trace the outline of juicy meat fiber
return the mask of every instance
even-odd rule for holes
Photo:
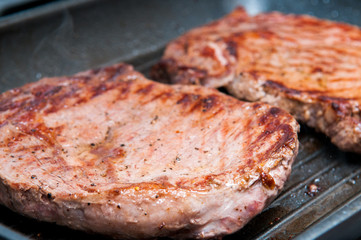
[[[303,15],[287,15],[275,12],[250,16],[241,8],[237,8],[233,12],[221,19],[207,25],[194,29],[170,43],[167,47],[160,63],[153,67],[152,78],[173,83],[200,84],[211,87],[226,87],[231,94],[239,98],[251,101],[263,101],[283,108],[293,114],[297,119],[322,132],[329,136],[334,144],[343,150],[361,153],[361,116],[360,112],[361,96],[361,31],[358,27],[334,22]]]
[[[84,72],[70,77],[47,78],[1,94],[0,101],[0,202],[10,208],[27,216],[68,226],[72,228],[105,234],[117,238],[150,238],[160,236],[167,236],[175,238],[206,238],[228,234],[240,229],[248,220],[260,212],[270,200],[274,198],[282,187],[291,170],[291,165],[297,153],[298,147],[297,135],[298,125],[291,115],[280,109],[263,103],[245,103],[211,89],[198,86],[168,86],[148,80],[124,63],[113,66]]]

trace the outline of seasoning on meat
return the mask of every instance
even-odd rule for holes
[[[160,237],[185,238],[206,238],[220,236],[237,231],[264,208],[279,192],[291,171],[291,165],[298,151],[297,129],[298,125],[294,118],[286,112],[263,103],[248,103],[240,101],[217,91],[199,86],[170,86],[148,80],[129,65],[118,64],[113,66],[88,71],[67,77],[47,78],[1,94],[0,101],[0,203],[20,213],[40,220],[54,222],[77,229],[106,234],[114,238],[125,239],[139,239]]]
[[[170,43],[167,47],[161,61],[153,67],[151,76],[155,79],[165,82],[188,84],[199,84],[214,88],[224,87],[235,97],[252,101],[263,101],[287,110],[299,120],[329,136],[332,142],[341,149],[361,153],[361,115],[360,111],[361,95],[361,31],[358,27],[302,15],[284,14],[276,12],[264,13],[254,16],[247,15],[243,8],[236,8],[233,12],[219,20],[192,30]]]

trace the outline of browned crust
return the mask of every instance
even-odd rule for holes
[[[352,99],[326,96],[316,93],[312,91],[306,92],[299,91],[294,89],[286,87],[268,80],[262,87],[264,92],[272,96],[278,96],[274,98],[269,98],[265,97],[264,100],[260,99],[262,101],[279,106],[288,111],[299,120],[314,128],[324,133],[329,137],[333,143],[343,150],[352,152],[361,153],[361,114],[358,103]],[[308,101],[303,100],[308,98]]]
[[[153,78],[172,83],[191,84],[199,84],[211,87],[226,87],[234,96],[251,101],[261,100],[284,108],[295,116],[299,120],[306,123],[329,136],[334,144],[343,150],[361,153],[361,114],[359,108],[361,101],[361,63],[360,59],[361,45],[361,30],[356,26],[319,19],[305,15],[284,14],[276,12],[264,13],[254,16],[248,16],[243,8],[238,8],[221,19],[190,31],[169,44],[160,62],[153,67],[151,74]],[[238,86],[243,85],[243,89],[232,89]],[[270,94],[269,98],[263,94]],[[243,83],[248,80],[248,84]]]
[[[108,91],[116,88],[120,90],[119,101],[133,94],[141,95],[139,104],[143,105],[156,100],[167,101],[173,97],[176,106],[181,108],[182,114],[193,114],[200,112],[203,119],[210,119],[230,108],[243,108],[244,103],[226,96],[214,90],[207,90],[205,95],[200,88],[191,89],[190,93],[184,92],[176,92],[169,87],[164,87],[164,89],[156,94],[152,92],[159,84],[144,80],[140,85],[134,81],[124,80],[124,76],[133,75],[139,79],[144,79],[141,75],[133,71],[129,65],[118,65],[110,67],[89,71],[85,74],[77,75],[71,78],[66,77],[42,80],[39,84],[29,84],[1,95],[0,100],[3,104],[1,110],[6,116],[0,123],[3,126],[10,123],[19,128],[20,133],[1,143],[0,147],[4,148],[16,144],[26,136],[34,136],[42,141],[44,145],[34,147],[40,149],[51,147],[55,149],[56,158],[52,159],[54,166],[50,171],[71,171],[72,166],[66,166],[64,159],[60,156],[61,148],[56,138],[65,126],[60,126],[56,129],[46,127],[39,116],[56,113],[65,107],[69,108],[85,103],[91,99]],[[248,167],[252,168],[269,159],[285,146],[296,143],[297,139],[294,130],[289,124],[293,120],[287,113],[277,108],[271,108],[264,114],[260,115],[258,119],[252,119],[252,123],[267,130],[263,132],[253,140],[251,136],[245,141],[249,143],[250,148],[245,151],[249,153],[249,158],[253,157]],[[209,190],[211,186],[209,179],[215,176],[201,176],[194,179],[182,180],[175,187],[166,183],[166,187],[204,190]],[[110,149],[93,147],[92,153],[111,156],[109,158],[118,158],[126,154],[122,148]],[[261,155],[253,156],[253,149],[262,147],[263,143],[268,141],[275,132],[282,132],[282,137],[276,141],[271,141],[272,145]],[[140,183],[135,184],[128,184],[118,190],[132,189],[136,185],[141,188],[164,188],[164,183]],[[252,105],[256,112],[265,105],[256,103]],[[19,95],[26,95],[25,100],[12,100]],[[60,86],[56,84],[66,81],[70,83],[65,86]],[[110,174],[113,170],[110,164],[107,170]],[[95,163],[86,163],[87,167],[91,167]],[[225,133],[234,129],[224,129]],[[245,166],[239,166],[240,171]],[[97,81],[100,77],[103,81]],[[42,84],[45,80],[48,84]],[[217,178],[223,178],[219,174]],[[274,166],[279,164],[275,161]],[[24,150],[21,147],[18,151]],[[16,153],[13,148],[12,153]]]
[[[0,176],[0,201],[7,206],[26,215],[48,221],[54,221],[74,228],[102,232],[101,228],[95,230],[94,219],[73,225],[84,216],[76,214],[92,211],[100,215],[104,207],[114,208],[122,214],[128,213],[126,209],[117,207],[121,203],[139,206],[143,204],[152,209],[156,196],[168,199],[181,204],[181,196],[186,195],[191,199],[206,199],[218,191],[229,191],[226,194],[247,192],[251,186],[257,186],[258,191],[262,191],[262,198],[249,213],[251,217],[260,212],[267,200],[274,197],[283,184],[290,172],[291,165],[298,151],[297,131],[299,126],[290,115],[281,109],[269,106],[263,103],[244,103],[215,90],[197,86],[169,86],[147,80],[126,63],[112,66],[84,72],[70,77],[47,78],[4,93],[0,95],[0,131],[8,127],[12,129],[0,143],[3,156],[3,166],[14,164],[10,176],[3,172]],[[100,142],[93,142],[84,147],[84,151],[90,152],[95,159],[85,160],[79,165],[70,164],[66,159],[67,151],[61,144],[61,136],[68,126],[58,125],[53,128],[48,127],[45,118],[69,109],[80,107],[95,99],[109,95],[116,96],[108,105],[124,103],[130,99],[137,99],[136,107],[140,110],[155,103],[163,108],[178,112],[176,117],[196,116],[195,128],[208,128],[207,124],[220,117],[226,116],[219,124],[223,135],[237,139],[240,134],[244,134],[245,153],[240,162],[220,173],[214,174],[200,174],[196,177],[180,177],[173,184],[165,177],[150,181],[128,182],[118,179],[113,161],[122,161],[129,155],[129,150],[122,144],[116,146],[111,143],[111,133],[107,132]],[[105,233],[120,237],[151,237],[144,232],[137,235],[137,229],[130,230],[130,235],[124,235],[120,227]],[[172,234],[181,235],[167,223],[156,237]],[[98,217],[106,221],[121,221],[112,215]],[[235,116],[241,109],[252,117]],[[230,232],[243,226],[246,222],[237,222]],[[242,120],[242,129],[236,131],[233,125]],[[45,170],[41,175],[34,174],[34,167]],[[150,221],[143,217],[139,221],[146,226]],[[226,189],[226,182],[233,182],[234,188]],[[143,152],[155,150],[151,143]],[[279,171],[281,175],[274,179],[271,174]],[[200,213],[189,212],[190,216],[195,217]],[[25,146],[31,137],[33,145]],[[129,223],[121,222],[123,227],[129,227]],[[28,169],[24,172],[16,174],[19,169]],[[63,184],[55,187],[53,182],[57,182]],[[44,212],[34,210],[40,207]],[[30,205],[23,205],[26,200]],[[228,117],[235,119],[232,123]],[[149,124],[157,120],[157,116]],[[100,172],[92,172],[95,168]],[[248,128],[253,131],[243,131]],[[174,214],[178,214],[176,208]],[[203,235],[193,235],[199,237]]]

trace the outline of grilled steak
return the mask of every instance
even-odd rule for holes
[[[199,84],[211,87],[219,87],[224,86],[233,96],[251,101],[261,101],[276,105],[283,108],[292,114],[299,120],[329,136],[334,144],[343,150],[361,153],[361,122],[360,118],[361,88],[361,30],[357,27],[341,23],[334,22],[303,15],[286,15],[275,12],[249,16],[242,8],[238,8],[224,18],[199,28],[194,29],[170,43],[166,48],[163,58],[152,70],[153,78],[174,83]]]
[[[12,209],[23,214],[40,220],[54,222],[74,228],[108,235],[117,238],[149,238],[158,236],[204,238],[229,234],[239,229],[263,209],[268,202],[275,197],[286,181],[298,149],[297,133],[298,125],[292,116],[280,109],[263,103],[246,103],[206,87],[178,85],[170,86],[148,80],[126,63],[84,72],[68,77],[47,78],[4,93],[0,95],[0,202]]]

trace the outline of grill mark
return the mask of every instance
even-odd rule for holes
[[[24,100],[12,101],[12,98],[7,98],[9,99],[4,99],[4,100],[0,102],[0,110],[1,112],[15,109],[16,108],[23,108],[26,102],[25,102],[27,99]]]
[[[117,72],[115,74],[115,75],[108,76],[108,77],[105,81],[100,83],[92,88],[91,91],[90,96],[91,94],[91,98],[93,98],[102,94],[110,90],[121,87],[123,89],[120,91],[124,92],[123,91],[127,92],[127,88],[130,87],[125,84],[125,87],[123,87],[124,83],[122,80],[116,81],[113,80],[117,78],[113,76],[117,75],[116,74],[122,74]]]
[[[260,156],[257,156],[257,159],[267,159],[272,155],[274,151],[280,149],[288,141],[294,137],[292,127],[288,125],[281,122],[284,118],[283,113],[279,108],[271,107],[266,113],[259,117],[258,122],[258,126],[263,126],[264,130],[257,137],[249,146],[246,152],[250,154],[248,157],[250,158],[255,148],[260,147],[258,143],[265,142],[275,134],[282,131],[281,138],[277,142],[271,141],[273,143],[270,148],[266,150],[264,155]],[[246,138],[249,139],[249,137]]]
[[[341,84],[345,82],[352,82],[353,85],[360,85],[361,83],[355,81],[357,81],[358,80],[356,76],[355,77],[351,77],[335,78],[329,79],[329,82],[332,83],[339,83]],[[352,86],[350,87],[345,88],[344,86],[337,86],[337,89],[343,88],[344,89],[348,89],[352,88]]]
[[[135,91],[136,94],[140,94],[145,95],[150,94],[153,89],[155,85],[152,83],[151,83],[147,85],[142,87]]]
[[[104,70],[107,72],[112,72],[111,77],[110,76],[109,81],[115,81],[119,80],[121,76],[131,71],[132,71],[132,67],[128,65],[124,64],[119,65],[121,66],[116,67],[112,66],[110,67],[106,67]]]
[[[206,112],[211,109],[215,107],[217,105],[218,101],[218,96],[216,95],[211,95],[208,97],[203,99],[202,102],[202,112]]]
[[[205,39],[212,41],[222,41],[228,46],[227,49],[232,56],[242,45],[242,52],[250,53],[248,52],[260,53],[259,49],[263,47],[269,47],[269,42],[276,43],[280,43],[273,53],[291,51],[297,55],[295,57],[296,63],[291,63],[291,66],[302,66],[307,74],[308,70],[311,74],[322,73],[328,74],[336,72],[334,70],[343,67],[338,65],[345,54],[356,61],[361,48],[354,44],[361,34],[360,30],[356,27],[350,26],[346,24],[340,24],[306,17],[280,14],[264,14],[260,16],[247,18],[244,20],[248,23],[257,25],[255,27],[244,30],[231,27],[234,17],[222,19],[221,23],[211,23],[211,25],[223,27],[210,29],[206,26],[201,28],[203,30],[199,32],[195,30],[181,38],[182,40],[175,43],[178,47],[183,47],[189,42],[196,42]],[[309,47],[301,50],[306,54],[300,54],[299,46],[303,44],[304,38],[313,40],[319,50],[315,51]],[[330,32],[337,30],[341,33],[344,31],[351,31],[344,34],[333,34],[331,44],[327,45],[319,43],[324,36],[328,36]],[[263,74],[274,73],[278,75],[276,71],[266,70],[257,74],[255,72],[251,73],[257,78]],[[302,94],[304,91],[286,90],[289,95]],[[295,26],[299,27],[304,30],[297,33],[300,37],[295,37]],[[254,41],[256,40],[254,45],[248,48],[246,43]],[[320,94],[320,91],[310,90],[307,93],[316,94]],[[315,67],[309,65],[310,60],[316,62]],[[315,38],[313,33],[317,33],[319,37]],[[281,25],[286,20],[287,26]],[[233,43],[239,44],[239,46],[233,46]],[[236,21],[238,25],[242,23]],[[327,60],[323,60],[327,55]],[[213,54],[204,54],[208,56]],[[184,70],[180,68],[179,72]],[[291,60],[286,63],[290,64]],[[322,69],[323,65],[326,69]],[[324,31],[321,29],[328,29]]]
[[[57,142],[56,138],[58,133],[65,127],[63,126],[59,126],[55,129],[46,127],[44,123],[39,123],[37,124],[28,124],[30,125],[18,124],[16,125],[23,133],[29,136],[32,136],[38,139],[42,142],[48,147],[52,148],[54,150],[52,151],[53,157],[49,162],[53,164],[59,164],[59,167],[62,168],[66,167],[66,163],[64,159],[61,157],[62,152],[61,148],[62,149],[61,145]]]
[[[17,141],[27,136],[32,136],[38,139],[45,144],[28,148],[31,151],[37,151],[40,147],[45,148],[52,149],[52,157],[45,157],[38,160],[39,164],[51,164],[54,166],[52,169],[66,170],[67,164],[61,156],[61,146],[56,142],[56,137],[61,134],[63,126],[59,126],[54,129],[46,127],[39,119],[33,121],[42,109],[44,114],[58,111],[66,103],[72,103],[70,106],[79,104],[88,100],[90,96],[95,96],[118,86],[120,82],[107,83],[109,76],[104,82],[99,84],[93,89],[83,83],[89,83],[89,86],[95,85],[89,82],[97,82],[97,76],[77,76],[75,77],[54,79],[58,82],[65,80],[71,83],[67,86],[53,86],[48,84],[36,86],[27,94],[31,94],[28,99],[17,102],[12,102],[6,99],[2,102],[7,104],[2,106],[2,110],[11,108],[16,110],[8,118],[7,123],[10,119],[12,124],[18,127],[21,133],[14,137],[14,139],[8,139],[5,147],[10,147],[14,145],[18,146]],[[115,156],[119,157],[124,155],[123,150],[115,151],[114,149],[113,155],[109,155],[103,160],[110,161]],[[113,170],[108,167],[107,171],[107,175],[114,176]],[[125,84],[127,90],[130,84]],[[3,97],[9,93],[3,93]],[[74,98],[79,100],[73,102]],[[119,74],[123,71],[117,71]],[[79,98],[80,94],[83,97]],[[20,147],[18,150],[21,151]]]
[[[279,124],[273,132],[281,132],[281,138],[272,145],[271,146],[266,152],[267,153],[266,157],[268,158],[270,156],[276,151],[282,149],[282,147],[290,144],[290,141],[294,142],[295,140],[295,135],[294,135],[292,127],[286,124]]]
[[[154,96],[150,101],[153,101],[151,102],[158,100],[158,99],[162,99],[165,100],[170,98],[173,94],[171,91],[166,91],[164,92],[163,92]]]
[[[196,103],[200,102],[202,107],[207,111],[208,111],[216,106],[218,101],[217,98],[219,96],[215,95],[216,99],[202,98],[201,99],[199,95],[195,95],[199,97],[190,103],[192,103],[196,102]],[[166,183],[164,183],[157,185],[158,184],[151,185],[150,184],[146,185],[142,185],[142,187],[140,187],[140,191],[147,188],[145,187],[154,188],[154,185],[159,186],[159,188],[164,187],[165,187]],[[199,181],[203,181],[204,181],[204,185],[209,185],[210,181],[214,179],[214,177],[210,175],[211,176],[206,176],[203,180],[199,180]],[[111,169],[107,169],[106,173],[110,176],[113,176],[114,179],[116,179],[115,173]],[[177,101],[181,101],[177,104],[187,104],[187,101],[180,100],[185,96],[181,96],[183,97]],[[105,162],[108,162],[114,159],[116,159],[111,157],[107,158],[105,156]],[[118,194],[121,192],[121,188],[114,190],[114,194]],[[160,94],[165,96],[169,94],[172,95],[172,92],[167,92]],[[121,151],[117,152],[116,149],[114,153],[116,155],[120,155],[121,157]],[[125,90],[126,88],[125,92],[129,92],[129,85],[126,85]],[[201,182],[197,185],[202,186]],[[119,86],[123,86],[121,82]],[[217,112],[221,109],[218,109],[218,107],[216,112]],[[139,187],[139,184],[135,185]],[[53,131],[56,132],[55,128]],[[157,98],[155,99],[158,99],[158,95]],[[185,184],[184,187],[186,187]],[[113,150],[108,150],[111,151]]]
[[[190,108],[188,112],[191,113],[195,112],[201,109],[202,107],[202,99],[197,101],[190,107]]]
[[[188,111],[189,113],[198,111],[207,112],[211,109],[213,109],[217,106],[219,106],[218,100],[218,96],[216,95],[211,95],[205,98],[200,98],[196,100],[194,104],[190,107],[189,111]]]
[[[263,114],[259,119],[259,125],[265,125],[265,124],[270,122],[270,120],[274,118],[276,119],[281,111],[279,108],[273,107],[269,109],[267,113]]]
[[[53,96],[60,91],[61,91],[62,87],[63,86],[56,86],[44,85],[40,85],[31,91],[33,95],[37,98],[45,98],[47,99]]]
[[[154,94],[154,93],[147,95],[146,96],[146,97],[140,99],[141,103],[140,104],[144,105],[149,103],[152,102],[158,101],[158,100],[162,102],[163,103],[168,100],[173,96],[173,92],[168,90],[165,90],[155,95]]]
[[[109,67],[102,70],[98,70],[94,71],[101,75],[106,73],[106,76],[103,76],[104,81],[100,83],[98,75],[84,76],[77,76],[66,78],[61,78],[55,79],[56,83],[59,83],[63,81],[69,81],[71,84],[64,86],[45,84],[35,86],[31,91],[28,98],[17,101],[13,101],[12,98],[6,98],[1,101],[0,111],[15,110],[6,118],[11,119],[16,118],[21,114],[23,120],[27,119],[29,122],[32,118],[30,113],[27,118],[25,112],[39,112],[43,110],[45,114],[55,113],[60,110],[66,105],[69,107],[75,106],[86,102],[90,99],[102,94],[105,92],[120,86],[124,95],[129,89],[129,80],[125,85],[123,81],[113,81],[119,76],[127,71],[128,67],[124,66],[120,66],[118,70],[116,67]],[[22,92],[22,88],[14,92],[18,95]],[[2,97],[6,96],[9,92],[1,94]]]
[[[238,58],[238,53],[237,48],[238,50],[238,45],[236,41],[230,40],[226,40],[225,42],[227,51],[228,51],[230,55],[235,56],[233,57]]]
[[[27,152],[32,151],[34,155],[29,157],[24,160],[29,160],[29,158],[33,158],[37,160],[40,165],[45,164],[50,164],[54,165],[53,170],[58,169],[62,169],[66,168],[66,163],[61,154],[61,146],[57,142],[55,133],[59,131],[60,127],[56,129],[48,128],[42,123],[35,124],[29,125],[25,125],[21,123],[12,124],[17,127],[21,131],[16,133],[11,137],[6,139],[0,146],[10,148],[12,153],[25,151]],[[32,136],[40,140],[43,144],[34,145],[26,148],[19,143],[27,136]],[[46,156],[39,159],[36,154],[36,152],[45,149],[52,149],[52,156],[50,157]],[[16,146],[16,148],[13,147]]]
[[[324,94],[335,92],[335,93],[339,93],[343,91],[347,91],[352,88],[339,87],[332,89],[328,88],[326,92],[325,91],[313,90],[299,90],[286,87],[286,86],[279,82],[271,80],[267,80],[264,84],[265,87],[267,87],[280,90],[280,91],[285,93],[290,96],[298,96],[303,94],[307,94],[315,96],[317,100],[323,100],[332,101],[330,100],[337,101],[341,101],[345,102],[348,100],[359,99],[361,98],[355,97],[349,98],[345,98],[333,96],[325,96]]]
[[[189,94],[185,93],[183,94],[182,94],[180,99],[175,103],[177,104],[181,104],[185,106],[185,107],[190,105],[192,103],[196,101],[200,98],[200,95],[193,94]]]
[[[92,91],[91,98],[93,98],[102,94],[111,88],[113,87],[111,86],[107,86],[109,85],[105,83],[101,83],[98,85],[93,87],[91,90]]]
[[[253,119],[249,118],[247,118],[245,122],[245,119],[242,119],[243,122],[242,123],[244,124],[244,128],[240,131],[234,133],[230,136],[229,136],[230,138],[233,134],[233,138],[234,140],[239,139],[240,136],[242,135],[246,135],[246,139],[250,138],[249,137],[248,135],[251,133],[247,133],[249,132],[242,130],[245,129],[250,129],[250,125],[251,125]]]
[[[149,100],[149,102],[153,102],[159,100],[157,99],[162,99],[166,94],[166,92],[162,92],[158,94],[153,97]]]
[[[213,107],[213,111],[212,112],[208,112],[206,119],[210,119],[213,118],[218,115],[222,114],[225,110],[223,107],[218,107],[218,109],[217,107],[215,111]]]
[[[241,175],[245,175],[245,167],[253,169],[257,164],[257,166],[262,163],[254,160],[258,159],[261,160],[268,159],[278,151],[282,149],[283,147],[287,146],[291,148],[291,143],[298,141],[293,133],[292,127],[286,124],[281,124],[279,122],[272,124],[274,129],[270,129],[267,125],[266,129],[268,130],[259,135],[256,140],[252,142],[247,150],[248,155],[245,156],[248,160],[245,165],[238,167],[237,172]],[[267,138],[270,138],[273,134],[277,134],[279,132],[280,137],[277,141],[273,141],[273,144],[266,150],[256,156],[252,156],[253,149],[260,147],[256,143],[267,141]],[[259,179],[262,183],[262,185],[268,189],[275,189],[275,184],[274,179],[265,170],[258,168],[257,172],[259,173]],[[273,163],[275,167],[280,163],[278,161]],[[248,181],[246,174],[243,178],[244,180]]]
[[[73,106],[78,105],[86,101],[86,99],[84,98],[79,97],[79,95],[77,92],[79,88],[70,88],[70,90],[65,91],[61,96],[54,98],[55,97],[48,99],[49,107],[43,111],[45,112],[43,113],[48,114],[53,113],[57,111],[62,107],[64,107],[65,103],[70,101],[68,100],[71,98],[79,99],[73,105]]]
[[[118,93],[116,99],[119,100],[123,100],[129,97],[127,96],[130,94],[133,83],[133,81],[124,81],[126,82],[121,82],[121,83],[118,87]]]
[[[285,94],[294,95],[300,95],[302,92],[298,90],[289,88],[278,82],[271,80],[267,80],[264,84],[265,87],[267,87],[275,89],[275,88],[280,90],[281,91],[287,93]],[[303,92],[314,93],[318,93],[318,91],[305,91]]]

